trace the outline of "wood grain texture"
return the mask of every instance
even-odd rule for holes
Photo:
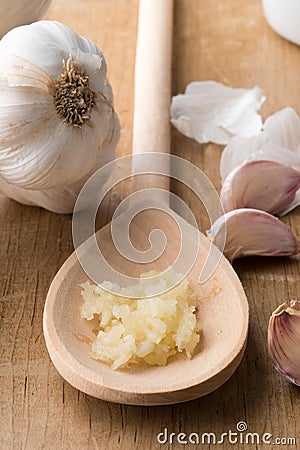
[[[276,373],[267,357],[266,335],[269,315],[276,306],[289,298],[296,298],[300,290],[299,259],[250,258],[236,262],[235,267],[244,285],[250,304],[250,333],[246,356],[236,373],[221,389],[206,397],[185,404],[159,407],[126,407],[97,400],[80,393],[63,381],[49,361],[42,333],[42,312],[47,291],[54,274],[72,251],[71,217],[52,214],[36,208],[24,207],[2,197],[0,203],[1,232],[0,241],[0,262],[1,327],[0,336],[0,449],[73,449],[159,449],[156,435],[166,427],[172,432],[214,432],[219,434],[235,428],[238,421],[246,420],[249,431],[260,433],[269,432],[276,437],[298,437],[299,446],[300,390],[286,382]],[[257,84],[263,88],[268,99],[263,108],[264,117],[287,105],[293,106],[300,114],[299,97],[300,49],[277,36],[264,21],[259,0],[175,0],[173,93],[182,92],[189,81],[213,79],[234,86],[251,87]],[[77,31],[96,41],[105,53],[109,64],[109,76],[115,90],[116,108],[121,118],[122,132],[118,155],[128,154],[131,150],[133,98],[133,77],[138,0],[91,0],[67,2],[63,0],[54,0],[46,16],[66,23]],[[172,152],[196,163],[220,188],[219,163],[221,148],[214,145],[201,146],[173,131]],[[201,230],[207,228],[208,221],[196,199],[180,185],[173,183],[173,190],[195,209]],[[300,213],[296,210],[284,219],[300,237]],[[102,216],[102,223],[108,222],[114,204],[122,194],[118,193]],[[179,443],[160,448],[183,448]],[[237,443],[234,448],[241,450],[248,447]],[[281,448],[270,445],[261,448]],[[209,449],[207,444],[197,448]],[[229,448],[223,445],[215,448]]]

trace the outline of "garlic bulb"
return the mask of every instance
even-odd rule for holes
[[[270,214],[260,210],[244,208],[231,211],[226,213],[215,221],[210,230],[206,232],[216,246],[221,250],[224,239],[224,233],[226,238],[223,253],[231,261],[236,258],[252,255],[273,256],[283,256],[294,255],[300,252],[300,244],[293,234],[291,230],[278,219]]]
[[[10,30],[18,26],[22,25],[29,24],[41,18],[47,9],[51,1],[52,0],[0,0],[0,39],[6,33]]]
[[[268,334],[268,348],[270,357],[277,370],[289,381],[300,387],[300,301],[292,301],[289,305],[285,303],[279,306],[273,313],[269,321]]]
[[[50,21],[43,21],[13,29],[0,40],[0,191],[23,203],[42,206],[52,211],[64,213],[72,212],[75,200],[82,186],[89,176],[105,163],[114,159],[115,147],[120,131],[118,118],[114,111],[112,90],[106,76],[106,63],[102,54],[95,44],[83,37],[79,36],[65,25]]]
[[[276,214],[283,210],[294,200],[296,192],[300,187],[300,172],[289,167],[272,161],[256,160],[243,164],[232,170],[226,179],[222,187],[221,194],[221,199],[225,212],[235,209],[242,208],[252,208],[262,210],[272,214]]]

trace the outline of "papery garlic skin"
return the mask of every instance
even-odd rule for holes
[[[14,28],[23,25],[29,24],[43,17],[52,0],[0,0],[0,39],[9,31]]]
[[[112,90],[106,76],[106,63],[104,57],[96,45],[87,39],[79,36],[65,25],[50,21],[41,21],[31,25],[19,27],[6,34],[0,42],[0,190],[23,203],[39,205],[56,212],[72,212],[75,200],[82,186],[89,176],[106,162],[114,159],[115,146],[119,136],[120,128],[118,118],[114,111]],[[70,89],[75,87],[74,95],[68,94],[58,97],[57,93],[61,86],[62,77],[68,67],[71,78],[74,82]],[[74,102],[80,103],[80,90],[85,82],[86,91],[91,92],[90,109],[85,113],[88,108],[82,99],[83,108],[74,113],[77,107]],[[62,100],[63,116],[57,106],[57,98]],[[59,205],[54,208],[56,194]],[[60,92],[68,82],[68,78]],[[76,92],[78,83],[78,97]]]
[[[220,144],[227,144],[234,135],[250,136],[254,135],[260,131],[262,127],[262,123],[261,116],[256,113],[266,98],[259,87],[254,87],[253,89],[231,88],[215,81],[204,81],[202,82],[193,82],[188,85],[184,94],[180,94],[172,98],[171,109],[171,122],[181,133],[202,143],[212,142]]]
[[[274,311],[269,321],[268,334],[268,347],[269,355],[275,367],[287,380],[300,387],[300,301],[293,301],[289,304],[282,304]]]
[[[223,252],[226,257],[231,261],[237,258],[251,255],[272,256],[287,256],[294,255],[300,252],[300,244],[290,229],[277,218],[263,211],[247,208],[243,208],[227,212],[216,220],[207,234],[215,245],[220,249],[224,241],[224,234],[226,238]]]
[[[296,192],[300,187],[300,172],[289,167],[272,161],[254,160],[237,167],[230,172],[223,184],[221,192],[221,199],[225,212],[236,209],[243,208],[250,208],[262,210],[276,215],[286,208],[294,200]]]

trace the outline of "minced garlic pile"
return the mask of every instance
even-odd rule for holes
[[[169,356],[184,351],[189,359],[200,339],[195,313],[195,297],[186,278],[176,285],[180,276],[171,270],[160,274],[158,285],[156,280],[155,285],[150,277],[158,274],[154,272],[142,274],[138,284],[127,288],[119,288],[118,292],[128,295],[143,297],[136,299],[112,294],[88,281],[82,285],[82,295],[84,302],[81,309],[81,314],[84,319],[91,320],[96,316],[99,321],[99,331],[95,341],[92,345],[92,357],[110,364],[113,369],[126,368],[133,364],[143,361],[151,365],[165,365]],[[157,291],[159,285],[165,289],[172,288],[168,291],[158,296],[145,297]],[[112,289],[112,283],[106,281],[101,285],[107,289]]]

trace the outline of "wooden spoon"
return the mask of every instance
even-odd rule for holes
[[[197,315],[202,331],[201,343],[190,361],[182,353],[170,359],[166,366],[136,366],[132,369],[115,371],[106,364],[90,358],[90,344],[95,338],[95,326],[80,317],[80,308],[82,301],[80,284],[88,279],[74,252],[67,260],[57,274],[50,287],[45,306],[43,324],[46,343],[51,358],[58,371],[70,384],[89,395],[109,401],[139,405],[155,405],[181,402],[205,395],[221,386],[233,373],[241,361],[245,349],[248,327],[248,304],[241,283],[229,262],[222,255],[220,263],[213,276],[203,284],[198,284],[199,273],[211,245],[210,241],[198,231],[201,238],[201,247],[188,278],[198,298],[198,310]],[[171,47],[173,0],[141,0],[140,5],[136,71],[135,111],[133,152],[169,152],[170,146],[169,115],[171,76]],[[155,262],[141,266],[127,260],[116,251],[112,238],[110,223],[96,233],[97,242],[107,260],[117,269],[126,270],[134,276],[153,268],[160,270],[173,263],[180,247],[180,236],[179,227],[165,211],[149,210],[136,216],[129,229],[133,245],[142,250],[149,245],[148,235],[151,230],[158,228],[164,231],[168,242],[165,252]],[[142,187],[155,185],[168,190],[169,182],[166,177],[138,178]],[[195,229],[179,217],[178,222],[191,236],[195,236]],[[89,252],[89,241],[81,245],[85,251]],[[196,245],[191,238],[187,245],[191,248]]]

